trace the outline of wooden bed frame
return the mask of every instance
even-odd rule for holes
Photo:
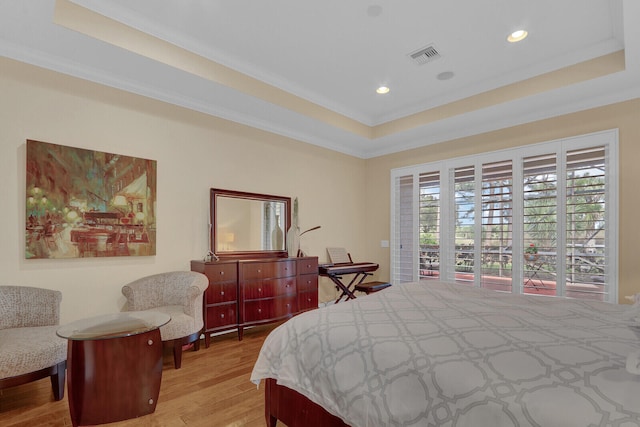
[[[266,425],[269,427],[276,427],[277,421],[279,420],[287,425],[287,427],[350,427],[339,418],[331,414],[320,406],[299,393],[284,386],[278,385],[275,379],[267,378],[265,381],[265,409]]]

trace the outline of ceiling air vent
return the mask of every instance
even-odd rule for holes
[[[409,55],[417,65],[422,65],[435,60],[441,57],[440,53],[436,49],[432,44],[415,52],[410,54]]]

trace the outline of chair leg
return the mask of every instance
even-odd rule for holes
[[[195,340],[193,341],[194,347],[194,351],[199,351],[200,347],[200,343],[203,330],[199,331],[198,332],[195,336]]]
[[[55,373],[50,376],[51,383],[54,397],[55,401],[61,400],[64,396],[64,392],[66,373],[66,360],[56,365]]]
[[[182,357],[182,348],[183,340],[181,339],[176,339],[174,340],[173,341],[173,345],[174,365],[175,369],[180,369],[181,365]]]
[[[189,336],[176,339],[169,341],[163,341],[163,346],[173,346],[174,363],[175,369],[179,369],[181,366],[183,347],[193,343],[193,350],[198,352],[200,344],[200,332],[193,334]]]

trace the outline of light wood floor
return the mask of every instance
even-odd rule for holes
[[[259,390],[248,379],[264,339],[275,326],[269,325],[245,330],[243,340],[239,342],[235,333],[214,337],[209,348],[205,349],[203,341],[198,352],[190,350],[183,353],[182,367],[178,371],[173,368],[172,353],[164,351],[163,376],[156,411],[151,415],[106,425],[110,427],[152,426],[157,427],[199,426],[208,427],[262,427],[266,425],[264,414],[264,388],[262,384]],[[6,427],[23,426],[71,426],[66,389],[64,399],[57,402],[53,400],[50,379],[45,379],[0,391],[0,426]]]

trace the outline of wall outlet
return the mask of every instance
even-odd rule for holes
[[[389,241],[387,240],[381,240],[380,242],[380,246],[383,248],[388,248],[389,246]]]

